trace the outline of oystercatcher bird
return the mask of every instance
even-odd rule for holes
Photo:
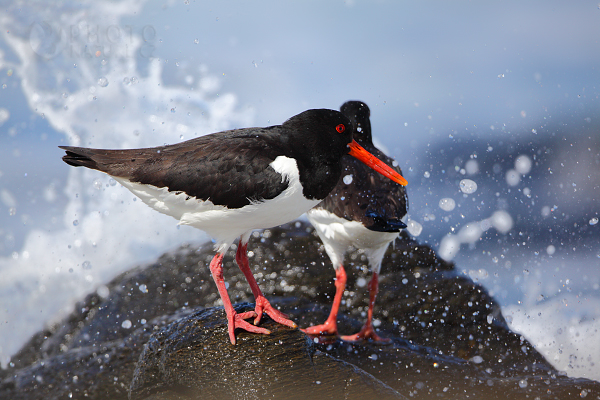
[[[112,150],[59,146],[67,152],[63,159],[70,166],[82,166],[107,173],[151,207],[179,220],[179,224],[190,225],[205,231],[216,240],[216,254],[210,264],[210,270],[217,287],[227,315],[229,339],[233,345],[236,341],[234,330],[240,328],[250,332],[268,334],[268,330],[257,326],[264,312],[278,323],[294,328],[296,324],[272,306],[262,293],[250,270],[247,255],[247,243],[253,229],[273,227],[293,220],[325,198],[337,182],[342,170],[341,157],[350,154],[397,182],[404,183],[404,178],[363,149],[352,140],[353,127],[349,119],[336,110],[309,110],[292,117],[281,125],[262,128],[237,129],[211,134],[176,144],[144,149]],[[224,254],[237,237],[241,237],[236,254],[236,262],[246,277],[255,298],[255,310],[250,312],[236,313],[227,294],[222,265]],[[244,320],[254,317],[254,326]]]
[[[370,297],[367,319],[361,330],[356,335],[342,336],[344,340],[372,339],[376,341],[387,341],[376,334],[372,324],[373,310],[378,290],[378,277],[380,272],[382,259],[390,243],[398,237],[400,230],[407,226],[401,220],[407,212],[408,202],[404,186],[382,178],[380,174],[375,174],[351,157],[342,157],[343,172],[334,190],[320,203],[306,214],[315,228],[334,267],[336,275],[335,282],[336,291],[330,314],[324,324],[309,327],[303,330],[308,334],[322,336],[337,335],[337,317],[346,282],[346,274],[343,264],[344,256],[350,246],[364,250],[373,275],[369,285]],[[348,101],[341,106],[341,112],[351,120],[355,128],[354,137],[356,142],[379,159],[394,166],[394,160],[387,156],[373,145],[370,121],[370,110],[365,103],[358,101]],[[402,173],[400,167],[394,167],[398,174]]]

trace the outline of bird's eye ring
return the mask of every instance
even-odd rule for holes
[[[344,124],[340,124],[336,126],[336,131],[339,133],[343,133],[345,130],[346,129]]]

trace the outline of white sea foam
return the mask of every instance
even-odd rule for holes
[[[596,380],[600,380],[600,370],[597,366],[600,361],[600,321],[593,317],[600,313],[600,296],[583,296],[571,293],[561,293],[551,298],[535,304],[519,305],[511,305],[503,308],[503,313],[510,322],[510,327],[516,332],[523,334],[541,354],[559,370],[573,376],[578,376]]]

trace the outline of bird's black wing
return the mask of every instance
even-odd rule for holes
[[[221,132],[196,138],[182,143],[152,148],[121,150],[108,150],[61,146],[67,152],[63,159],[67,164],[74,166],[82,166],[104,172],[112,176],[124,178],[134,182],[167,188],[173,192],[182,192],[189,196],[204,200],[210,200],[217,205],[223,205],[229,208],[240,208],[254,201],[274,198],[288,187],[288,181],[268,165],[280,154],[280,150],[267,140],[266,132],[275,127],[269,128],[250,128]]]

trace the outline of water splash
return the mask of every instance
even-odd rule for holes
[[[162,79],[163,63],[152,57],[148,33],[133,31],[113,47],[114,53],[109,54],[106,39],[101,37],[96,41],[83,31],[88,26],[98,27],[100,34],[108,28],[128,30],[119,20],[139,12],[145,2],[67,2],[40,4],[33,12],[23,13],[16,7],[10,7],[2,14],[3,39],[16,54],[15,60],[6,63],[20,80],[22,92],[30,108],[40,115],[58,132],[64,134],[66,144],[105,148],[128,148],[153,146],[177,142],[182,132],[194,132],[196,136],[237,126],[252,126],[252,110],[238,111],[236,95],[214,92],[220,85],[219,78],[210,74],[205,68],[199,73],[195,90],[165,84]],[[206,236],[198,230],[184,227],[178,230],[176,221],[153,211],[139,202],[134,202],[130,193],[108,177],[92,170],[63,166],[69,169],[65,190],[68,201],[57,213],[59,228],[51,233],[37,229],[30,232],[17,256],[0,258],[0,268],[3,278],[0,284],[0,343],[0,360],[4,366],[11,355],[34,333],[44,327],[40,315],[57,318],[71,311],[74,302],[135,262],[144,262],[183,242],[204,240]],[[65,27],[80,29],[81,35],[66,35]],[[6,203],[11,197],[4,193],[2,200]],[[169,112],[176,107],[177,113]]]

